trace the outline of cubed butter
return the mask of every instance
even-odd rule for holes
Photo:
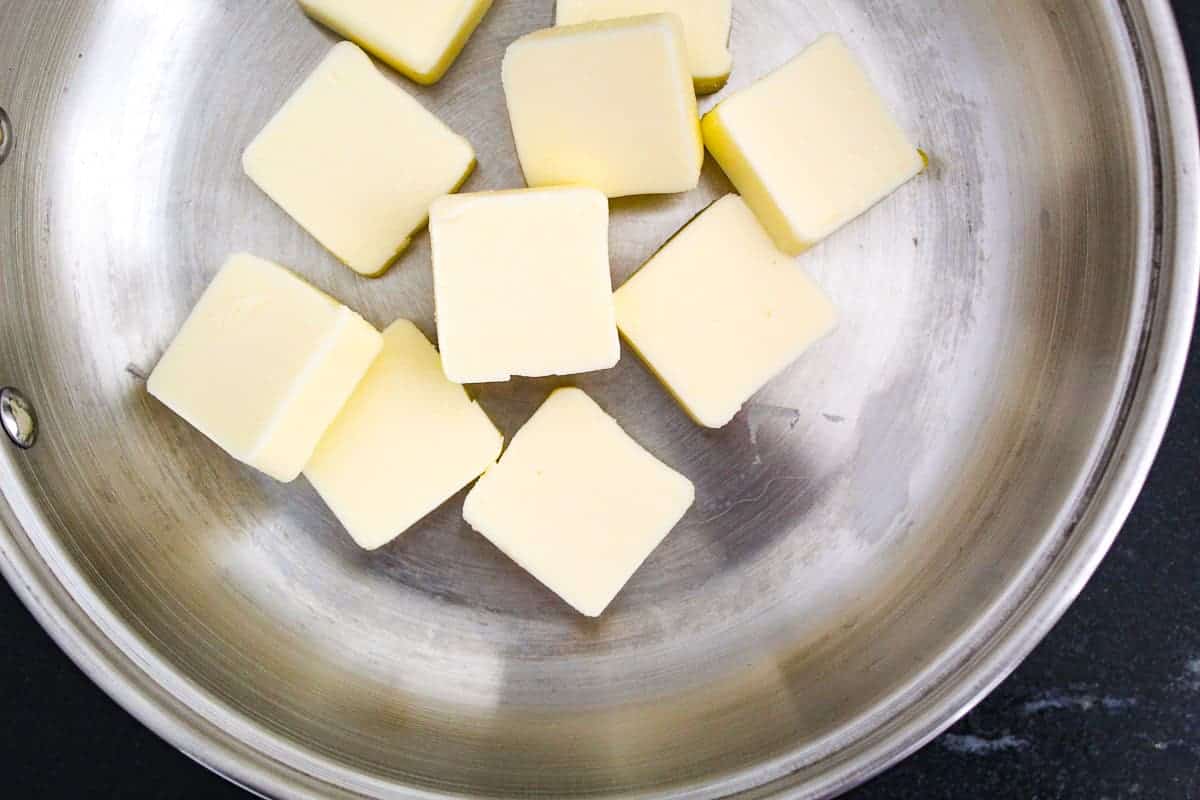
[[[817,285],[775,245],[740,196],[730,194],[713,204],[674,237],[615,294],[618,324],[624,337],[697,423],[715,429],[727,424],[749,398],[818,339],[827,334],[835,324],[835,310]]]
[[[359,45],[414,81],[428,86],[440,80],[458,56],[492,4],[492,0],[300,0],[300,4],[309,16]]]
[[[236,458],[284,482],[297,477],[327,430],[382,347],[382,336],[362,318],[279,265],[241,253],[230,258],[211,283],[149,377],[148,391]]]
[[[456,383],[502,382],[514,375],[533,377],[570,374],[610,368],[619,361],[620,349],[614,314],[608,252],[608,203],[603,194],[593,188],[561,188],[518,190],[446,196],[433,205],[430,224],[438,337],[446,375]]]
[[[278,205],[354,271],[370,276],[381,274],[407,245],[412,234],[427,222],[429,207],[436,198],[456,190],[469,175],[475,163],[472,147],[375,68],[366,54],[348,41],[336,46],[244,152],[245,171]]]
[[[510,45],[503,60],[502,78],[518,155],[529,187],[578,184],[596,187],[611,197],[688,191],[698,185],[703,156],[695,96],[679,17],[659,14],[546,29],[527,35]]]
[[[499,457],[503,439],[484,411],[470,399],[462,387],[445,379],[438,353],[416,326],[402,319],[383,331],[383,350],[320,443],[303,472],[361,548],[376,549],[394,539],[480,475]]]
[[[463,512],[467,522],[528,572],[586,616],[599,616],[649,555],[679,521],[694,501],[693,483],[653,457],[627,435],[614,420],[579,389],[557,389],[514,438],[499,463],[487,471],[467,496]]]
[[[691,72],[696,94],[709,94],[720,90],[728,79],[732,66],[732,57],[728,47],[732,18],[732,0],[557,0],[557,25],[566,25],[658,13],[673,13],[681,19]]]
[[[795,255],[804,251],[863,213],[923,170],[924,159],[894,119],[866,74],[839,36],[827,34],[785,66],[720,103],[702,120],[706,146],[783,251]]]

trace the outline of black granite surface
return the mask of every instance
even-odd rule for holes
[[[907,761],[851,794],[852,800],[928,800],[970,798],[1037,800],[1200,799],[1200,486],[1200,338],[1198,334],[1174,419],[1144,492],[1114,548],[1077,603],[1013,676],[954,728]],[[247,798],[245,793],[192,763],[133,720],[89,682],[52,643],[4,583],[0,582],[0,721],[0,762],[5,772],[0,798]],[[1196,76],[1200,71],[1200,1],[1175,0]]]

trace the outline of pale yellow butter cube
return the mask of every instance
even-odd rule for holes
[[[613,419],[579,389],[557,389],[514,438],[499,463],[487,471],[468,495],[463,509],[466,521],[507,555],[580,612],[588,616],[599,616],[639,567],[694,503],[693,483],[652,456],[626,434]]]
[[[348,41],[336,46],[245,151],[243,162],[246,173],[278,204],[321,243],[354,270],[369,277],[383,273],[408,244],[412,234],[426,223],[430,205],[438,197],[457,190],[474,168],[474,153],[469,142],[456,134],[375,68],[366,54]]]
[[[704,139],[709,150],[782,249],[794,255],[804,251],[866,211],[923,170],[924,159],[893,118],[886,105],[840,37],[828,34],[782,68],[719,103],[703,120]]]
[[[445,379],[438,352],[413,323],[400,319],[384,331],[382,351],[316,449],[303,472],[361,548],[376,549],[404,532],[481,474],[499,457],[503,439],[483,410],[470,399],[462,387]]]
[[[720,90],[728,79],[732,66],[732,57],[728,47],[732,18],[732,0],[557,0],[556,25],[566,25],[658,13],[671,13],[677,15],[682,23],[688,58],[696,93],[709,94]]]
[[[440,80],[458,56],[492,4],[492,0],[298,0],[307,14],[348,39],[352,40],[397,70],[418,83],[429,85]]]
[[[433,205],[430,222],[438,338],[446,375],[456,383],[502,382],[514,375],[533,377],[570,374],[610,368],[619,361],[620,351],[613,306],[608,250],[608,203],[601,191],[580,187],[491,192],[446,196]]]
[[[610,197],[689,191],[698,185],[703,156],[695,96],[680,21],[675,15],[654,15],[546,29],[525,36],[508,47],[502,67],[503,85],[520,162],[529,187],[580,184],[598,188]]]
[[[779,250],[740,197],[729,194],[709,207],[674,237],[615,294],[618,324],[624,337],[694,419],[705,427],[718,428],[727,424],[750,397],[835,326],[835,310],[817,285]]]
[[[284,482],[295,478],[381,348],[381,335],[359,316],[282,267],[242,253],[231,257],[218,273],[149,377],[148,391],[236,458]]]

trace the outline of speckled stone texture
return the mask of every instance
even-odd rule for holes
[[[1198,335],[1176,414],[1146,489],[1114,548],[1077,603],[1013,676],[958,725],[901,765],[849,795],[852,800],[1050,800],[1122,800],[1129,798],[1196,800],[1200,797],[1200,490],[1197,485],[1200,445],[1200,339]],[[4,769],[4,798],[172,798],[176,800],[245,798],[249,795],[197,766],[142,727],[92,685],[50,641],[4,583],[0,582],[0,625],[5,643],[0,651],[0,764]],[[1193,64],[1200,64],[1200,1],[1175,0]]]

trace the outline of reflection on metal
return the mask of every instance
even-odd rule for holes
[[[11,121],[6,111],[0,106],[0,164],[3,164],[5,160],[11,152],[14,142],[14,137],[12,129]]]
[[[10,387],[0,389],[0,421],[7,436],[14,444],[23,449],[29,449],[36,443],[38,431],[37,417],[33,407],[19,391]]]

